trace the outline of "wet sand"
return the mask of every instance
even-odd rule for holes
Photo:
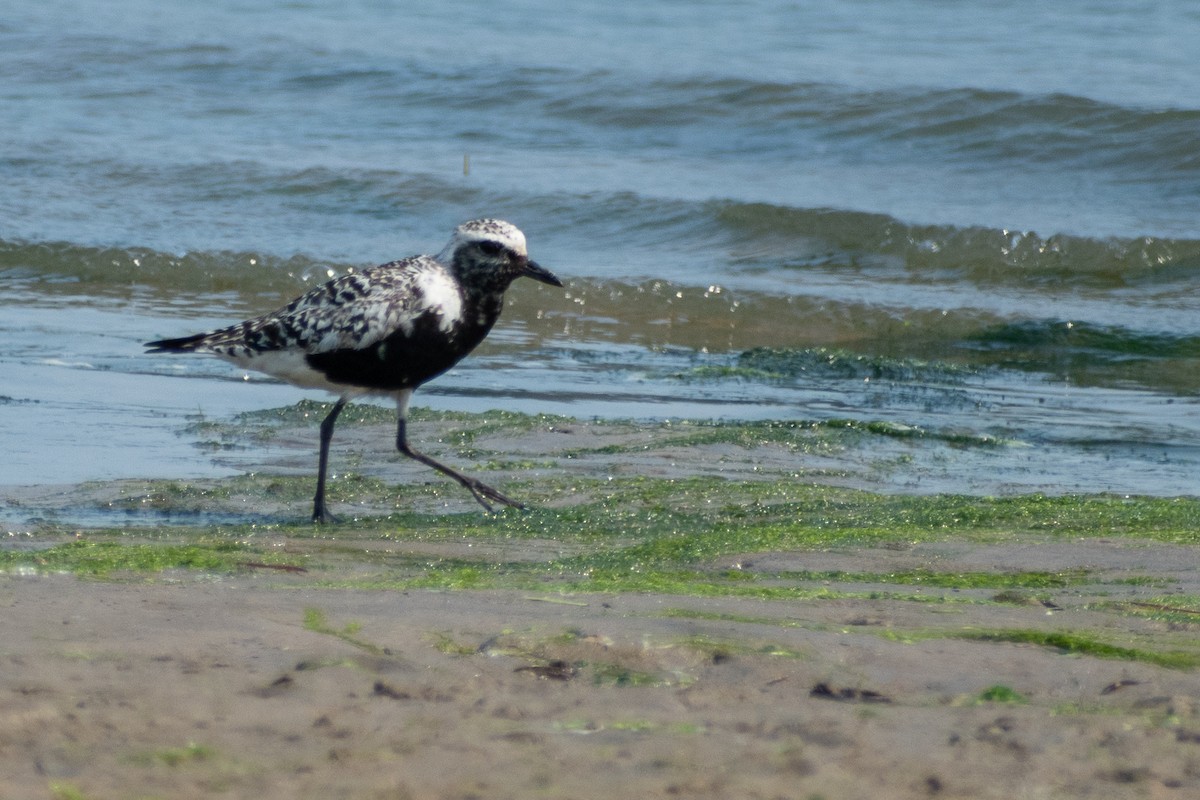
[[[0,798],[533,798],[1182,798],[1200,795],[1200,675],[1196,670],[1061,651],[1055,647],[924,634],[999,630],[1098,631],[1112,641],[1158,642],[1164,651],[1196,649],[1200,624],[1181,611],[1169,620],[1102,609],[1103,603],[1169,591],[1195,596],[1200,574],[1191,546],[1118,536],[1083,539],[1030,535],[743,554],[711,565],[718,569],[827,570],[879,574],[922,567],[952,570],[1091,570],[1097,584],[1022,602],[963,601],[953,589],[914,587],[939,603],[890,597],[772,600],[651,593],[563,593],[555,591],[330,588],[325,575],[249,563],[232,575],[182,570],[92,578],[12,572],[0,577]],[[718,465],[711,448],[653,447],[634,458],[598,448],[567,465],[580,471],[687,474],[716,469],[749,480],[761,480],[765,465],[793,466],[780,448],[722,446],[726,459]],[[538,558],[544,541],[407,541],[401,530],[385,542],[389,548],[444,557],[491,548],[503,559]],[[548,441],[602,433],[583,427],[473,444],[505,452],[548,451]],[[335,528],[321,543],[280,538],[281,549],[379,547]],[[386,430],[350,426],[344,448],[366,447]],[[29,490],[19,497],[66,504],[80,493]],[[279,514],[303,515],[305,504],[286,499]],[[449,512],[462,513],[471,502],[449,494]],[[410,465],[384,463],[379,469],[407,471]],[[1149,589],[1123,578],[1156,579]],[[115,491],[92,484],[81,494]]]
[[[59,577],[5,577],[0,584],[5,633],[0,652],[0,764],[4,797],[520,798],[531,797],[890,797],[1186,797],[1200,790],[1200,678],[1194,673],[1135,663],[1068,657],[1037,646],[942,640],[910,643],[878,635],[889,628],[947,624],[945,607],[865,601],[785,604],[643,595],[546,598],[511,592],[365,591],[312,590],[303,577],[255,575],[230,581],[185,577],[176,582],[114,583]],[[954,608],[954,625],[1036,625],[1046,608]],[[664,615],[667,609],[779,619],[786,625],[755,625]],[[980,702],[980,694],[996,684],[1015,688],[1025,703]],[[305,609],[319,609],[330,630],[305,627]]]

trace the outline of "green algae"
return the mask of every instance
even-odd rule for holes
[[[970,367],[944,362],[861,354],[841,349],[756,347],[738,354],[735,364],[698,367],[691,372],[678,374],[679,378],[777,380],[802,377],[809,378],[817,377],[838,379],[900,381],[959,382],[979,371]]]
[[[1113,601],[1098,603],[1097,607],[1118,611],[1134,616],[1144,617],[1177,625],[1200,625],[1200,595],[1173,594],[1162,596],[1150,596],[1135,600]]]
[[[125,528],[88,530],[88,540],[38,550],[0,549],[0,569],[22,564],[94,573],[108,571],[123,558],[123,568],[150,571],[171,567],[219,570],[233,568],[251,542],[266,535],[324,542],[331,557],[339,544],[352,540],[426,542],[510,542],[540,540],[567,550],[537,564],[506,564],[487,555],[477,564],[466,551],[453,558],[425,559],[432,571],[428,580],[454,588],[472,587],[493,571],[557,574],[619,591],[621,581],[643,586],[651,574],[667,583],[714,582],[709,565],[723,558],[763,552],[900,547],[939,541],[1002,542],[1025,536],[1064,538],[1126,537],[1147,542],[1192,543],[1200,523],[1200,502],[1191,498],[1125,498],[1094,496],[981,498],[965,496],[894,496],[781,480],[734,481],[716,477],[664,478],[638,476],[600,480],[557,477],[508,487],[539,504],[570,494],[572,506],[482,514],[470,510],[453,513],[395,512],[326,527],[274,521],[240,525],[178,526],[140,531]],[[1058,589],[1092,580],[1087,571],[1007,571],[947,572],[912,569],[877,573],[834,571],[787,571],[773,577],[786,582],[883,583],[950,588]],[[259,475],[230,478],[217,489],[179,490],[175,482],[149,483],[140,488],[161,508],[175,495],[182,509],[193,509],[201,499],[211,511],[226,501],[307,500],[309,481]],[[339,486],[347,492],[339,502],[385,497],[391,506],[438,499],[455,488],[438,484],[392,487],[376,479],[351,477]],[[361,558],[403,561],[393,554],[360,553]],[[1122,577],[1127,582],[1155,583],[1151,577]],[[151,544],[141,540],[187,540]],[[665,578],[682,569],[678,580]]]
[[[88,800],[89,796],[76,786],[70,783],[62,781],[54,781],[49,784],[49,790],[51,797],[55,800]]]
[[[1154,651],[1111,644],[1093,635],[1072,631],[1047,631],[1023,629],[1003,629],[990,631],[962,631],[952,634],[953,638],[990,642],[1028,644],[1051,648],[1065,654],[1080,655],[1113,660],[1139,661],[1173,669],[1190,669],[1200,666],[1200,652],[1174,650],[1168,651]]]
[[[150,766],[157,763],[173,768],[185,766],[189,764],[208,761],[218,756],[213,748],[194,742],[190,742],[180,747],[167,747],[134,755],[129,759],[144,766]]]
[[[0,550],[0,571],[8,572],[23,567],[46,573],[63,572],[95,577],[108,577],[118,573],[133,573],[152,574],[174,569],[225,573],[237,571],[246,560],[249,549],[232,542],[212,541],[192,544],[124,543],[113,541],[74,541],[31,552]]]
[[[1004,685],[996,684],[984,690],[976,697],[976,703],[1024,704],[1028,702],[1027,698],[1012,688]]]
[[[341,628],[335,628],[328,621],[326,614],[319,609],[310,607],[304,610],[303,626],[305,630],[324,635],[332,636],[373,655],[382,655],[387,653],[385,649],[362,638],[358,635],[362,627],[360,623],[352,622],[347,623]]]
[[[399,485],[356,472],[340,473],[330,486],[331,502],[342,509],[343,524],[317,527],[302,520],[312,492],[312,477],[256,473],[205,481],[133,481],[84,487],[108,510],[128,515],[151,511],[172,523],[150,527],[107,526],[80,531],[48,523],[0,548],[0,570],[151,580],[166,574],[254,575],[319,588],[466,591],[514,590],[549,598],[634,594],[809,604],[853,600],[962,607],[966,604],[1055,608],[1064,592],[1095,613],[1160,620],[1185,629],[1200,622],[1197,595],[1162,594],[1172,577],[1080,566],[1063,569],[955,569],[889,564],[888,555],[923,546],[997,546],[1048,543],[1064,547],[1095,539],[1149,548],[1160,544],[1193,545],[1200,526],[1200,499],[1034,494],[999,497],[887,494],[808,482],[792,471],[721,474],[641,471],[571,472],[556,465],[604,452],[618,456],[645,449],[717,447],[736,454],[769,445],[791,451],[830,445],[834,436],[916,436],[920,433],[862,423],[754,422],[581,423],[559,417],[501,412],[484,415],[417,411],[414,418],[432,425],[438,440],[461,452],[476,449],[481,436],[592,425],[598,433],[627,438],[592,448],[567,447],[532,459],[517,458],[491,465],[515,474],[503,479],[503,490],[528,502],[531,509],[480,513],[456,486],[437,477]],[[1142,661],[1180,669],[1200,665],[1188,649],[1111,644],[1082,630],[1069,634],[1032,632],[926,632],[897,629],[885,632],[903,642],[932,636],[1041,645],[1074,655]],[[330,406],[306,401],[291,407],[243,415],[230,424],[229,436],[251,436],[259,427],[317,425]],[[803,554],[854,553],[881,566],[862,569],[795,569]],[[393,425],[394,409],[351,405],[342,418],[348,425]],[[815,622],[737,615],[712,617],[736,624],[821,628]],[[363,648],[374,646],[313,616],[309,630],[336,636]],[[769,554],[791,554],[773,568]],[[976,437],[962,446],[995,446]]]

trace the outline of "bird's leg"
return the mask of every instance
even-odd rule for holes
[[[312,521],[318,523],[330,523],[337,522],[335,518],[327,509],[325,503],[325,489],[329,447],[332,437],[335,423],[337,418],[346,405],[346,400],[342,397],[334,405],[329,413],[322,422],[320,428],[320,440],[317,489],[314,501]]]
[[[448,476],[470,491],[476,500],[489,512],[494,510],[488,500],[517,508],[526,508],[523,504],[508,497],[478,480],[462,474],[411,448],[406,439],[406,421],[402,415],[398,422],[396,446],[399,452]]]

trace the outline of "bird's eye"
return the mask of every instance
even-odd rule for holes
[[[492,241],[483,241],[479,243],[480,250],[485,254],[491,256],[496,256],[501,254],[504,250],[504,246],[498,242]]]

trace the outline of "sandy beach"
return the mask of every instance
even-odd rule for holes
[[[371,519],[370,499],[355,498],[349,478],[334,486],[340,508],[365,508],[363,520],[314,533],[283,477],[258,478],[277,501],[246,503],[247,484],[206,483],[178,502],[208,498],[202,511],[291,516],[297,525],[73,530],[51,526],[10,536],[8,551],[27,559],[0,576],[4,636],[0,644],[0,797],[6,798],[614,798],[1185,798],[1200,793],[1200,694],[1195,597],[1200,578],[1193,550],[1159,531],[1059,535],[1034,518],[1018,526],[964,527],[924,538],[905,532],[796,547],[730,552],[692,562],[694,576],[662,590],[583,591],[600,567],[566,575],[594,543],[562,533],[559,543],[528,535],[529,517],[486,520],[434,477],[407,490],[393,486],[413,476],[410,465],[384,461],[379,465],[390,502],[427,504],[428,519],[481,527],[434,534]],[[613,474],[612,484],[647,491],[645,474],[702,475],[714,462],[705,447],[681,447],[660,428],[642,430],[637,463],[613,446],[629,429],[579,423],[567,432],[497,430],[468,444],[478,452],[569,452],[573,458],[535,466],[540,481],[573,480],[581,490],[550,500],[544,523],[578,526],[573,509],[594,508],[596,527],[624,519],[631,547],[645,547],[623,495],[600,496],[582,476]],[[96,576],[48,566],[56,553],[167,551],[183,542],[229,556],[226,568],[113,569]],[[790,491],[766,474],[786,450],[770,444],[722,446],[729,478],[713,484],[723,492]],[[167,503],[165,486],[93,485],[72,492],[8,493],[9,503],[97,495]],[[381,434],[383,422],[350,423],[339,458]],[[453,442],[457,421],[422,423],[423,441]],[[699,490],[691,484],[657,504],[684,510]],[[491,476],[509,485],[531,467],[516,461]],[[1061,576],[1045,590],[1020,590],[1029,575]],[[809,485],[815,497],[857,497]],[[441,445],[433,451],[455,460],[465,451]],[[557,563],[555,575],[520,571]],[[481,566],[491,563],[508,565],[491,577]],[[944,575],[976,581],[956,589]]]
[[[4,797],[520,798],[525,797],[894,797],[1185,797],[1200,789],[1196,674],[1144,665],[1065,657],[1041,647],[982,643],[889,641],[876,633],[891,626],[945,625],[944,609],[871,602],[783,606],[656,596],[575,596],[566,604],[509,592],[403,592],[314,591],[286,578],[259,577],[126,585],[58,578],[6,578],[0,586],[5,622],[2,688]],[[958,612],[954,624],[1014,625],[1042,622],[1044,609]],[[786,627],[663,618],[664,609],[779,617]],[[304,627],[305,609],[318,609],[336,630],[352,626],[357,643]],[[992,685],[1014,686],[1026,702],[998,703],[978,700]]]

